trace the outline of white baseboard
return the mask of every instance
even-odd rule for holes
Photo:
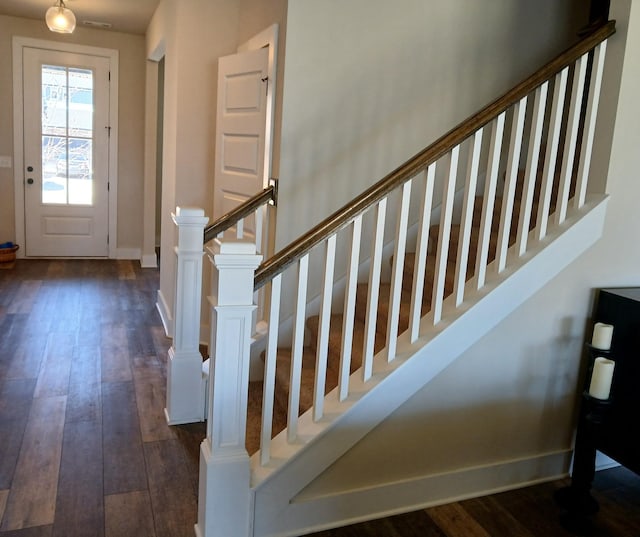
[[[567,476],[572,453],[569,449],[530,457],[505,461],[389,483],[357,490],[352,490],[312,497],[304,491],[292,500],[286,515],[278,517],[283,526],[264,534],[271,536],[288,536],[301,535],[325,529],[398,514],[523,487],[560,478]]]
[[[141,257],[141,252],[140,248],[117,248],[115,254],[115,259],[126,260],[139,260]]]
[[[145,254],[140,257],[140,263],[142,268],[157,268],[158,264],[157,261],[157,257],[155,253],[150,254]]]
[[[157,293],[157,298],[156,307],[160,315],[163,326],[167,337],[173,337],[173,319],[170,311],[166,301],[160,289]]]

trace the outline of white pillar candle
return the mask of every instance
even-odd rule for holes
[[[615,364],[615,362],[613,361],[600,356],[595,359],[589,391],[589,395],[597,399],[606,400],[609,398]]]
[[[608,324],[598,322],[594,326],[593,334],[592,339],[592,346],[597,349],[602,350],[610,350],[611,346],[612,336],[613,330],[613,326]]]

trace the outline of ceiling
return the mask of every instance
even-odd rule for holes
[[[65,5],[75,13],[77,21],[77,28],[84,27],[83,21],[107,22],[112,25],[111,30],[137,34],[144,34],[152,16],[161,0],[65,0]],[[0,15],[8,15],[42,20],[44,25],[44,18],[46,10],[53,5],[55,0],[0,0]]]

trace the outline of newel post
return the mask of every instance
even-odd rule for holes
[[[256,307],[253,303],[254,287],[254,273],[262,258],[256,251],[255,244],[243,242],[222,243],[216,240],[211,250],[211,258],[214,266],[211,305],[211,326],[208,424],[206,439],[201,443],[200,462],[198,520],[195,530],[197,537],[249,537],[251,528],[250,473],[249,457],[245,447],[251,336],[253,327],[252,316]]]
[[[202,290],[202,269],[204,228],[208,221],[202,209],[178,207],[172,217],[174,222],[178,227],[178,236],[176,278],[174,301],[174,332],[173,343],[169,351],[167,375],[167,388],[165,415],[169,425],[204,421],[204,411],[202,365],[202,357],[199,350],[200,338],[200,321]]]

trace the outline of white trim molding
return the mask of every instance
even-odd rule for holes
[[[444,504],[506,491],[566,477],[572,454],[570,449],[511,460],[507,460],[435,474],[419,476],[378,486],[344,491],[312,497],[303,492],[291,501],[290,512],[286,518],[300,521],[301,526],[278,535],[298,535],[300,531],[319,531],[340,525],[349,525],[379,517],[386,517]],[[349,505],[348,514],[336,521],[336,513],[345,512],[344,505]]]
[[[157,290],[157,294],[156,307],[160,316],[164,329],[166,337],[173,338],[173,332],[174,321],[172,316],[171,311],[165,298],[161,290]]]

